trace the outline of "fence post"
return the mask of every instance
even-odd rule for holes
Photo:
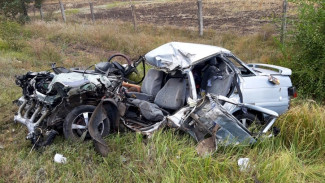
[[[285,34],[286,34],[287,14],[287,0],[283,0],[283,11],[282,18],[281,33],[280,40],[282,44],[284,44]]]
[[[132,3],[131,5],[131,8],[133,20],[134,30],[137,30],[136,19],[135,7]]]
[[[39,8],[41,20],[43,20],[44,14],[43,16],[43,11],[42,6],[41,4]]]
[[[199,35],[202,36],[203,36],[203,21],[202,6],[202,0],[198,0],[197,2],[198,8],[198,17],[199,31]]]
[[[95,20],[95,18],[93,8],[93,3],[91,2],[89,2],[90,8],[91,16],[93,23]]]
[[[65,21],[63,22],[66,22],[66,18],[63,4],[61,1],[62,0],[59,0],[60,7],[63,20]]]

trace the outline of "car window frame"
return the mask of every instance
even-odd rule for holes
[[[257,76],[257,74],[254,70],[247,66],[245,62],[242,61],[237,57],[233,54],[228,53],[224,53],[223,56],[223,58],[227,60],[227,61],[232,63],[236,68],[236,69],[240,70],[239,69],[232,61],[227,58],[227,57],[231,57],[239,64],[243,67],[248,70],[255,76]],[[241,73],[239,74],[243,77],[251,77],[248,75],[242,75]]]

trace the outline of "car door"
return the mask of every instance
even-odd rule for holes
[[[279,85],[275,85],[268,81],[268,76],[262,75],[255,75],[257,76],[242,77],[242,81],[241,85],[243,96],[243,102],[248,103],[267,108],[268,109],[273,110],[280,114],[284,113],[288,109],[289,105],[288,88],[285,83],[286,78],[280,76],[276,76],[282,83]]]

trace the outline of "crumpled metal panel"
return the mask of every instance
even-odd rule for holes
[[[108,146],[102,137],[100,131],[99,133],[98,127],[99,123],[108,118],[107,115],[106,111],[103,105],[103,99],[98,105],[94,111],[89,121],[89,125],[88,127],[89,133],[93,139],[94,144],[96,151],[102,155],[103,156],[107,156],[109,150]]]
[[[101,85],[102,83],[106,86],[104,87],[108,87],[112,84],[111,83],[107,77],[102,75],[86,74],[74,72],[70,73],[63,73],[56,75],[55,76],[52,81],[49,85],[49,88],[48,93],[50,93],[54,87],[54,85],[58,83],[62,84],[65,88],[69,88],[80,87],[89,83],[91,83],[97,86]]]
[[[218,54],[221,53],[230,53],[230,51],[220,47],[200,44],[187,43],[177,42],[170,42],[159,47],[149,52],[145,56],[147,63],[160,69],[169,70],[173,70],[177,68],[182,69],[187,68],[203,60]]]
[[[223,107],[218,101],[214,101],[213,103],[208,102],[204,104],[204,106],[197,112],[195,112],[199,115],[199,119],[206,128],[211,128],[212,124],[215,124],[221,127],[219,129],[216,133],[216,136],[219,142],[221,142],[226,145],[232,144],[245,143],[251,144],[256,142],[256,141],[250,134],[247,129],[245,129],[235,117],[228,112]]]

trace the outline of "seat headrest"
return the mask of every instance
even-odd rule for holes
[[[208,62],[209,65],[213,65],[213,66],[217,65],[217,61],[216,57],[212,57],[214,58],[210,58]]]
[[[159,90],[161,89],[163,81],[164,75],[164,73],[165,72],[154,69],[150,69],[147,73],[142,83],[141,90],[141,92],[149,95],[155,97]]]

